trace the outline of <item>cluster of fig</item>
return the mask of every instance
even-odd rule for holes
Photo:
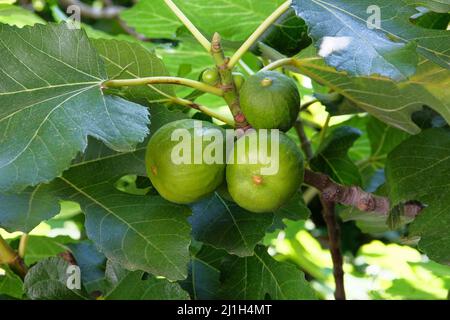
[[[273,212],[285,204],[301,186],[304,167],[302,154],[297,145],[284,133],[292,127],[298,116],[300,105],[300,96],[296,83],[290,78],[280,73],[272,71],[261,71],[245,79],[242,74],[233,74],[236,86],[239,91],[241,109],[252,128],[232,141],[233,148],[229,149],[223,143],[223,160],[212,163],[194,161],[195,148],[194,141],[201,141],[202,147],[207,148],[211,141],[211,132],[219,130],[227,141],[224,128],[203,120],[199,129],[198,120],[188,119],[171,122],[160,128],[150,139],[147,150],[146,163],[148,174],[152,184],[162,197],[174,203],[185,204],[197,202],[216,191],[225,198],[235,202],[241,207],[251,212]],[[172,137],[175,129],[183,129],[191,135],[192,151],[187,157],[193,160],[180,163],[173,160],[174,150],[180,142]],[[217,85],[220,77],[215,69],[207,69],[202,76],[202,80],[211,85]],[[270,164],[275,170],[264,170]],[[251,140],[257,143],[251,146]]]

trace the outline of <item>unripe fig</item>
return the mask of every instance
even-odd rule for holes
[[[256,129],[279,129],[283,131],[289,130],[293,125],[297,119],[300,108],[300,95],[296,83],[290,78],[280,73],[272,71],[263,71],[255,74],[248,78],[240,91],[240,100],[241,108],[248,122]]]
[[[202,81],[207,84],[214,86],[218,84],[220,79],[220,77],[217,69],[215,68],[209,68],[205,70],[204,70],[202,74]]]
[[[233,161],[229,159],[226,171],[226,179],[229,193],[235,202],[244,209],[257,213],[275,211],[287,202],[301,186],[303,179],[303,156],[296,144],[282,132],[277,131],[278,140],[274,132],[264,130],[258,131],[250,130],[236,142],[232,153]],[[266,156],[261,148],[266,143]],[[260,134],[260,131],[264,131],[268,134]],[[258,143],[251,143],[252,139]]]
[[[185,119],[172,122],[161,127],[150,139],[146,153],[146,166],[148,175],[153,185],[162,197],[174,203],[185,204],[196,202],[214,191],[224,181],[225,167],[225,149],[221,160],[216,163],[208,163],[202,158],[195,157],[204,152],[211,143],[211,140],[220,135],[225,136],[222,128],[208,122],[190,119]],[[200,141],[199,145],[194,146],[196,141]],[[184,145],[187,148],[181,149]]]

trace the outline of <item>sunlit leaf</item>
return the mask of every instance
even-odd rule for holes
[[[411,235],[421,236],[419,247],[432,259],[438,262],[450,264],[450,249],[448,245],[450,224],[450,189],[448,184],[450,180],[450,132],[446,129],[429,129],[404,141],[389,154],[386,165],[386,174],[390,198],[393,206],[406,203],[413,200],[421,202],[425,207],[411,225],[410,230]]]

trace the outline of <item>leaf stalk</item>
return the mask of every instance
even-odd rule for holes
[[[124,79],[108,80],[103,83],[103,87],[109,88],[113,88],[131,86],[139,86],[153,84],[170,84],[181,85],[193,88],[204,92],[213,94],[221,97],[224,95],[224,91],[219,88],[211,86],[202,82],[194,80],[176,77],[162,76],[160,77],[149,77],[129,79]]]
[[[178,18],[186,27],[201,45],[209,52],[211,47],[211,43],[209,41],[198,29],[187,17],[177,6],[172,0],[164,0],[166,4]]]
[[[2,236],[0,236],[0,264],[8,264],[11,269],[14,272],[18,275],[23,279],[25,276],[28,270],[23,260],[17,253],[17,252],[12,249]]]
[[[263,21],[253,33],[242,45],[234,54],[231,58],[228,65],[231,70],[238,62],[246,52],[250,49],[252,45],[258,41],[258,40],[269,27],[282,15],[289,9],[292,3],[292,0],[288,0],[281,5],[268,17]]]

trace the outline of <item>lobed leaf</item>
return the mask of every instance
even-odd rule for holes
[[[240,258],[231,256],[221,269],[224,281],[221,290],[222,295],[225,299],[248,300],[264,300],[268,294],[270,299],[279,300],[295,299],[306,300],[311,300],[316,299],[315,294],[304,277],[303,272],[298,269],[292,264],[284,262],[279,262],[270,257],[264,246],[256,246],[254,256]]]
[[[193,237],[198,241],[201,241],[214,247],[219,249],[223,249],[232,254],[240,256],[245,256],[252,255],[256,245],[264,236],[267,229],[271,224],[273,220],[273,213],[262,213],[257,214],[249,212],[239,207],[235,203],[224,200],[216,192],[214,195],[193,205],[192,208],[193,213],[190,219],[192,226]]]
[[[145,108],[117,97],[104,96],[100,88],[102,82],[107,79],[106,73],[102,62],[83,31],[70,29],[67,25],[42,25],[38,24],[33,27],[16,28],[0,24],[0,71],[2,75],[0,79],[0,165],[0,192],[13,191],[21,191],[27,186],[50,181],[68,167],[71,161],[79,151],[83,151],[87,145],[87,135],[98,138],[111,148],[118,151],[129,151],[148,134],[148,112]]]
[[[159,279],[151,275],[147,275],[143,272],[137,271],[131,272],[121,268],[121,266],[108,261],[105,276],[110,289],[105,296],[105,300],[189,300],[189,295],[183,290],[178,283],[172,283],[164,279]]]
[[[67,284],[69,279],[70,273],[66,272],[69,270],[70,264],[61,258],[54,258],[56,257],[43,260],[38,263],[29,270],[24,281],[24,288],[28,297],[33,300],[87,300],[89,298],[84,289],[71,289]]]
[[[420,201],[425,207],[411,225],[409,233],[413,236],[420,236],[419,247],[434,261],[450,264],[450,250],[448,245],[450,238],[448,232],[450,225],[450,189],[449,185],[450,177],[450,132],[446,129],[429,129],[406,140],[398,146],[389,154],[386,164],[386,174],[390,199],[393,207],[411,201]]]
[[[311,50],[304,50],[297,65],[297,71],[310,77],[319,83],[328,87],[353,102],[360,108],[374,116],[385,123],[413,134],[420,132],[420,128],[410,119],[414,113],[421,110],[426,105],[441,115],[447,123],[450,123],[450,92],[447,88],[450,82],[450,72],[427,60],[422,60],[415,75],[408,80],[401,83],[397,83],[391,80],[377,76],[365,77],[351,77],[328,66]]]
[[[418,53],[445,68],[450,69],[449,42],[449,32],[421,28],[410,22],[410,18],[417,13],[416,8],[417,4],[411,1],[395,0],[381,0],[375,4],[366,0],[341,0],[337,1],[317,0],[294,0],[293,5],[299,16],[305,20],[309,27],[309,34],[313,39],[319,51],[319,55],[325,58],[326,62],[340,70],[346,70],[350,75],[368,76],[377,74],[396,80],[405,80],[415,73],[418,62]],[[379,25],[374,23],[373,19],[379,19]]]

